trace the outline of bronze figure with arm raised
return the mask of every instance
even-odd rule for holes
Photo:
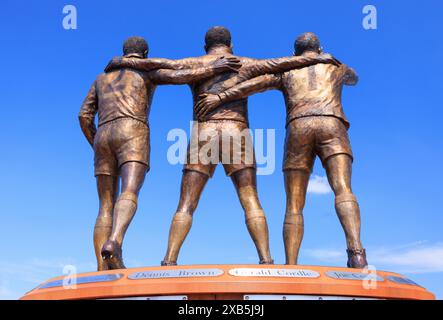
[[[147,54],[147,43],[143,38],[133,37],[124,42],[124,57],[144,61],[145,70],[141,71],[129,68],[106,68],[106,72],[99,75],[91,87],[82,105],[79,115],[80,126],[87,140],[94,150],[94,168],[100,205],[99,212],[94,230],[94,245],[97,261],[97,270],[124,268],[121,249],[125,233],[137,209],[138,195],[149,167],[150,146],[148,117],[153,95],[158,84],[180,84],[191,83],[229,71],[232,72],[241,66],[238,59],[221,57],[199,68],[185,68],[178,63],[165,59],[144,59]],[[95,117],[98,113],[98,130],[95,124]],[[118,186],[121,179],[121,188]]]
[[[325,169],[331,187],[335,195],[335,208],[345,233],[348,257],[347,267],[362,268],[367,265],[366,254],[360,239],[360,209],[351,187],[351,178],[353,155],[347,131],[349,124],[342,107],[341,96],[343,85],[355,85],[358,81],[358,77],[354,70],[344,65],[319,64],[279,74],[260,76],[236,85],[221,93],[201,95],[196,107],[198,117],[203,119],[226,103],[245,98],[249,95],[267,90],[278,89],[284,93],[287,114],[284,165],[285,187],[287,196],[285,220],[283,231],[287,264],[296,264],[304,231],[302,214],[305,203],[306,192],[315,157],[319,156]],[[305,33],[296,40],[295,47],[297,55],[312,57],[318,56],[321,52],[319,39],[313,33]]]
[[[268,230],[265,215],[260,203],[256,186],[256,169],[249,131],[247,108],[247,99],[224,104],[201,121],[194,110],[194,123],[191,140],[199,142],[195,144],[189,144],[187,162],[184,166],[181,186],[179,203],[171,225],[167,250],[162,265],[176,265],[180,249],[191,227],[194,213],[197,207],[198,202],[208,180],[213,174],[219,162],[223,165],[226,175],[231,178],[244,211],[247,228],[256,247],[260,263],[273,263],[269,249]],[[193,95],[194,105],[198,102],[200,94],[207,92],[216,94],[222,92],[228,88],[250,78],[268,73],[283,72],[289,70],[319,63],[325,63],[338,64],[332,57],[323,55],[315,57],[289,57],[260,60],[235,56],[232,51],[231,38],[230,32],[226,28],[220,27],[214,27],[207,31],[205,38],[205,55],[176,61],[190,68],[195,68],[203,66],[221,57],[236,58],[240,60],[241,66],[237,72],[230,72],[222,74],[200,81],[195,82],[190,85]],[[202,159],[199,151],[212,141],[221,141],[224,133],[232,137],[229,148],[217,148],[214,159]],[[142,70],[145,62],[141,59],[116,59],[115,63],[111,63],[111,67],[129,67]]]

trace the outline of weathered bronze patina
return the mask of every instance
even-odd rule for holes
[[[283,166],[287,199],[285,220],[283,231],[287,264],[297,264],[297,259],[304,231],[303,211],[308,183],[316,155],[320,157],[327,174],[330,185],[335,194],[335,207],[346,236],[349,267],[362,268],[367,265],[366,255],[360,240],[360,210],[356,198],[351,189],[351,177],[353,156],[347,132],[349,123],[344,114],[341,101],[342,85],[354,85],[359,81],[355,71],[345,65],[317,64],[311,66],[282,73],[269,74],[247,80],[223,92],[210,92],[201,96],[196,108],[198,117],[206,118],[218,110],[222,110],[226,104],[242,101],[251,94],[267,90],[276,89],[283,92],[287,110],[285,150]],[[304,33],[295,42],[295,56],[313,58],[320,56],[322,52],[318,38],[312,33]]]
[[[249,129],[247,105],[247,98],[232,101],[221,104],[220,108],[212,110],[203,118],[199,117],[194,109],[195,126],[190,140],[200,141],[195,149],[191,146],[188,148],[188,163],[184,166],[179,203],[170,228],[168,247],[162,265],[175,265],[182,245],[191,227],[194,212],[196,208],[201,194],[208,180],[213,173],[219,161],[223,164],[226,174],[231,177],[244,211],[247,228],[255,244],[259,257],[260,263],[265,264],[273,263],[269,249],[268,230],[266,219],[257,194],[256,177],[256,170],[252,148],[248,134],[244,140],[238,135]],[[230,33],[225,27],[213,27],[206,33],[205,44],[206,55],[177,61],[185,67],[192,68],[199,68],[223,57],[239,59],[242,65],[238,72],[230,72],[221,74],[199,81],[194,81],[191,86],[195,106],[199,101],[199,96],[204,93],[218,94],[231,87],[246,80],[268,73],[276,73],[320,63],[328,63],[337,64],[336,60],[329,55],[299,56],[262,60],[234,56],[232,52],[231,37]],[[230,135],[234,141],[241,141],[239,148],[232,147],[225,149],[219,148],[218,161],[209,163],[201,159],[198,154],[198,150],[204,145],[211,141],[222,141],[222,133]],[[115,59],[110,64],[111,68],[129,67],[141,70],[149,68],[148,60],[136,59]],[[248,154],[247,150],[251,150],[252,154]],[[192,157],[197,161],[189,161]],[[202,136],[207,137],[201,141]]]

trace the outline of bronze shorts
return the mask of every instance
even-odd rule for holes
[[[352,151],[346,126],[337,118],[329,116],[312,116],[295,119],[288,124],[286,133],[283,170],[299,170],[312,171],[316,155],[319,156],[323,164],[325,160],[334,155],[339,154],[346,154],[353,158]]]
[[[221,162],[228,177],[235,172],[245,168],[256,168],[254,150],[250,130],[246,123],[238,121],[222,120],[214,120],[202,122],[194,122],[190,143],[188,147],[187,157],[187,161],[184,166],[184,170],[196,171],[212,177],[218,163]]]
[[[144,122],[129,118],[120,118],[99,126],[94,141],[95,159],[94,157],[95,175],[110,175],[117,176],[122,165],[127,162],[139,162],[146,165],[149,171],[150,142],[149,137],[149,127]]]

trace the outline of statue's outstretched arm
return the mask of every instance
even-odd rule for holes
[[[275,89],[280,89],[282,79],[280,74],[269,74],[257,77],[256,77],[238,84],[219,94],[208,94],[206,93],[199,96],[199,102],[196,104],[195,109],[197,117],[201,119],[207,114],[214,110],[223,104],[232,101],[243,99],[253,94]]]
[[[197,82],[214,76],[215,75],[226,72],[238,72],[238,70],[241,66],[240,60],[235,57],[220,57],[220,58],[210,63],[206,66],[195,68],[191,68],[180,70],[171,70],[163,69],[151,71],[148,75],[151,80],[157,84],[187,84]]]
[[[144,59],[136,58],[114,57],[108,64],[105,68],[105,72],[109,72],[117,69],[126,68],[131,68],[136,69],[142,71],[150,71],[160,69],[180,69],[184,66],[174,60],[159,58],[152,58]]]
[[[195,68],[202,65],[197,58],[187,58],[178,60],[174,60],[162,58],[149,58],[145,59],[137,58],[118,57],[114,57],[108,64],[105,69],[105,72],[109,72],[117,69],[126,68],[130,68],[138,70],[147,72],[160,69],[168,69],[179,70],[191,68]]]
[[[266,74],[281,73],[294,69],[302,68],[320,63],[331,64],[339,66],[341,63],[336,59],[332,56],[328,54],[322,54],[315,57],[296,56],[259,60],[253,60],[253,62],[248,64],[243,67],[238,76],[239,78],[239,82],[245,81],[252,78]]]

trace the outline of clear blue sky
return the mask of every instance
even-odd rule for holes
[[[70,264],[77,266],[79,272],[93,270],[95,262],[92,245],[92,232],[98,206],[92,162],[93,153],[79,130],[77,115],[81,103],[90,85],[112,56],[120,55],[123,40],[130,35],[142,35],[150,42],[151,56],[174,58],[202,55],[205,30],[214,25],[224,25],[232,30],[235,54],[263,58],[290,55],[295,37],[306,30],[319,34],[325,50],[356,69],[360,76],[358,87],[346,88],[343,96],[345,111],[352,124],[350,134],[355,156],[353,186],[362,210],[362,235],[369,261],[378,268],[403,273],[443,298],[442,171],[443,146],[441,128],[443,83],[441,1],[253,1],[32,1],[3,1],[0,17],[2,75],[0,79],[2,112],[0,165],[3,181],[0,187],[0,298],[16,298],[45,279],[62,274],[63,265]],[[158,88],[151,111],[152,149],[152,167],[140,196],[139,210],[128,232],[124,247],[127,266],[158,265],[164,254],[170,220],[176,208],[182,167],[167,163],[166,152],[171,143],[166,140],[167,132],[174,127],[188,130],[192,107],[190,89],[186,86],[165,86]],[[220,167],[208,185],[196,213],[193,228],[181,252],[180,264],[215,263],[257,263],[256,253],[245,227],[242,211],[231,182]],[[285,203],[281,166],[284,134],[284,104],[280,92],[269,92],[250,98],[250,127],[276,129],[276,172],[272,175],[258,177],[259,195],[269,220],[272,253],[277,263],[284,263],[284,253],[281,233]],[[334,210],[333,195],[310,192],[305,211],[305,236],[299,261],[303,264],[345,265],[345,247],[344,236]],[[362,26],[362,7],[372,3],[378,8],[378,29],[366,31]],[[78,30],[63,30],[62,7],[73,3],[78,9]],[[322,166],[317,161],[314,174],[324,178]]]

